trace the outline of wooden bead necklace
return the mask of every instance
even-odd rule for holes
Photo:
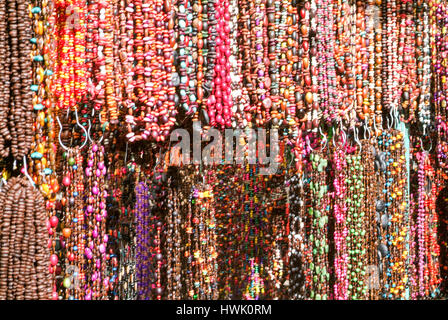
[[[0,123],[0,155],[4,158],[11,154],[15,160],[22,160],[30,149],[33,138],[33,110],[28,106],[32,106],[33,92],[39,91],[39,84],[33,84],[33,69],[32,62],[42,58],[41,56],[31,57],[32,44],[29,37],[32,33],[32,16],[30,11],[26,2],[22,0],[16,0],[3,3],[0,9],[0,17],[2,21],[0,25],[0,32],[2,36],[0,44],[0,53],[2,56],[0,67],[3,75],[0,84],[0,106],[1,110]]]
[[[24,177],[12,177],[0,192],[0,223],[1,227],[0,238],[0,251],[1,255],[0,264],[0,299],[5,300],[24,300],[51,299],[52,283],[50,273],[50,258],[53,265],[58,258],[54,255],[50,257],[50,250],[47,245],[49,239],[45,224],[46,216],[44,200],[40,192],[30,185],[30,181]]]

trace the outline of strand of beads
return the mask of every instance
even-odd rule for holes
[[[198,224],[200,235],[199,233],[200,248],[199,246],[200,253],[195,252],[195,257],[201,266],[201,275],[202,273],[201,286],[203,289],[203,299],[217,299],[218,295],[217,284],[217,269],[216,260],[217,256],[216,241],[216,223],[213,202],[214,204],[214,197],[207,180],[207,184],[203,186],[203,191],[199,192],[197,201],[198,209],[204,213],[199,216]],[[211,176],[206,172],[206,179]]]
[[[140,182],[136,187],[137,205],[136,211],[137,225],[137,255],[136,259],[137,267],[137,277],[138,299],[144,300],[151,299],[161,300],[163,294],[162,279],[162,271],[163,257],[161,248],[162,244],[163,226],[162,218],[160,215],[164,204],[163,199],[164,190],[163,189],[162,174],[155,172],[151,179],[151,183],[149,187],[144,182]]]
[[[448,146],[447,141],[448,131],[447,120],[446,100],[448,89],[448,84],[446,80],[447,60],[447,45],[446,28],[447,22],[445,18],[448,14],[447,8],[441,5],[441,2],[430,2],[430,25],[432,26],[431,31],[431,51],[433,69],[434,73],[433,77],[434,85],[434,95],[435,115],[438,134],[438,142],[437,146],[438,158],[438,163],[441,173],[446,176],[448,166],[447,161]]]
[[[310,49],[310,55],[309,60],[303,60],[303,66],[305,70],[309,68],[311,77],[311,84],[308,86],[309,90],[305,89],[305,97],[304,97],[307,107],[308,113],[306,117],[307,120],[306,125],[306,130],[311,130],[320,120],[320,115],[318,87],[319,65],[318,58],[318,46],[316,37],[317,33],[317,23],[316,18],[317,12],[316,5],[316,1],[312,0],[308,11],[310,31],[309,32],[315,36],[310,37],[309,47]],[[305,41],[301,44],[306,53],[306,44],[304,47]]]
[[[296,87],[298,78],[296,76],[298,67],[298,28],[297,21],[298,17],[297,10],[289,1],[285,0],[281,2],[281,18],[279,27],[277,28],[280,31],[278,37],[280,41],[278,45],[280,48],[279,62],[280,74],[280,104],[276,107],[272,106],[271,116],[272,120],[272,128],[276,130],[279,126],[284,128],[282,135],[287,136],[292,133],[295,123],[294,119],[296,112]]]
[[[210,33],[213,40],[213,33],[216,32],[215,45],[214,51],[210,49],[209,53],[210,57],[216,56],[215,61],[213,81],[213,88],[210,96],[207,100],[207,111],[211,126],[216,127],[223,128],[231,126],[232,109],[232,105],[230,80],[230,69],[229,60],[230,54],[229,21],[230,17],[229,12],[229,0],[214,2],[215,15],[213,20],[213,14],[209,18],[210,27],[216,24]],[[209,13],[212,13],[209,8]]]
[[[329,283],[330,276],[329,269],[329,262],[328,258],[329,246],[327,232],[327,227],[329,220],[327,213],[330,205],[329,201],[328,188],[326,181],[326,172],[328,164],[328,160],[322,155],[314,151],[310,156],[310,160],[312,168],[311,176],[310,189],[311,206],[308,211],[311,217],[311,230],[309,238],[310,244],[312,248],[312,260],[310,264],[311,274],[311,285],[310,298],[314,300],[325,300],[329,299],[330,290]]]
[[[376,56],[375,47],[375,32],[377,15],[379,10],[375,5],[375,0],[368,0],[364,10],[365,18],[365,34],[364,38],[365,44],[365,54],[366,60],[363,66],[363,71],[367,74],[364,74],[364,90],[367,90],[367,94],[363,101],[364,116],[366,117],[369,128],[373,128],[374,123],[376,122],[375,117],[375,54]]]
[[[59,239],[56,240],[57,230],[59,220],[56,213],[56,197],[60,188],[56,174],[56,163],[57,145],[55,142],[54,113],[51,102],[51,94],[49,90],[50,82],[50,77],[52,74],[51,67],[50,52],[52,43],[51,34],[52,28],[49,24],[48,20],[52,13],[51,8],[47,1],[42,1],[38,0],[30,4],[30,15],[34,18],[33,25],[34,37],[29,40],[32,44],[33,68],[33,85],[37,85],[38,89],[33,92],[33,109],[37,114],[33,126],[33,141],[31,145],[31,158],[33,161],[29,168],[30,174],[33,178],[34,183],[39,187],[45,198],[46,211],[49,221],[47,226],[50,236],[50,240],[48,246],[52,254],[56,254],[56,249],[60,249]],[[55,267],[51,265],[50,270],[52,277],[53,299],[58,299],[57,289],[55,276],[57,272]],[[52,261],[56,261],[53,257]]]
[[[103,47],[102,44],[98,43],[98,37],[99,29],[98,25],[99,13],[99,7],[98,2],[93,0],[94,1],[89,1],[87,8],[86,27],[86,60],[85,58],[86,66],[86,72],[88,84],[88,91],[90,96],[89,98],[95,101],[93,106],[96,110],[100,110],[104,101],[100,100],[96,101],[97,95],[103,84],[103,80],[100,81],[101,76],[97,66],[105,60],[103,59],[97,59],[99,51],[101,56]]]
[[[135,64],[133,68],[134,86],[136,94],[133,103],[128,103],[128,113],[126,117],[127,127],[127,139],[131,142],[145,140],[165,141],[169,134],[169,130],[174,125],[176,113],[175,106],[175,87],[171,82],[173,58],[172,52],[174,43],[173,19],[171,9],[171,1],[164,1],[149,2],[138,0],[128,10],[134,13],[132,17],[135,23],[133,43]]]
[[[403,43],[399,48],[400,62],[402,65],[402,72],[399,87],[402,93],[402,106],[403,110],[402,121],[406,123],[414,121],[418,101],[417,101],[420,91],[417,87],[417,65],[415,57],[415,53],[416,37],[414,32],[415,28],[414,19],[415,14],[413,4],[407,0],[403,0],[401,11],[405,13],[401,17],[400,39]]]
[[[180,210],[180,206],[178,192],[175,188],[170,188],[168,191],[167,200],[167,205],[168,213],[165,218],[167,227],[166,240],[167,245],[166,249],[167,261],[167,298],[170,300],[177,300],[182,298],[182,265],[181,261],[182,253],[181,245],[182,241],[181,235],[182,217]],[[173,187],[175,182],[172,176],[168,179],[168,184]]]
[[[196,48],[197,57],[196,76],[197,84],[196,82],[197,105],[190,109],[193,114],[193,121],[198,119],[197,113],[198,109],[194,107],[201,106],[204,98],[207,98],[208,96],[203,97],[205,92],[203,88],[204,76],[206,68],[205,62],[207,61],[208,45],[208,20],[207,16],[208,10],[208,1],[203,2],[200,0],[196,0],[194,6],[193,11],[197,20],[197,26],[195,23],[193,26],[193,33],[194,39],[197,44],[197,48],[193,47],[194,51]],[[206,114],[205,112],[202,113]]]
[[[266,1],[262,0],[256,0],[254,4],[255,8],[254,20],[255,24],[255,28],[253,28],[252,38],[254,43],[254,48],[253,48],[256,58],[255,65],[252,72],[254,77],[255,77],[256,89],[257,94],[254,101],[257,107],[255,122],[258,127],[270,121],[270,110],[272,105],[272,101],[270,97],[270,93],[266,85],[269,80],[268,75],[268,71],[264,62],[267,61],[267,53],[268,53],[266,32],[267,26],[264,18],[266,9]]]
[[[356,45],[353,49],[356,63],[355,67],[356,75],[355,74],[356,100],[355,105],[358,119],[364,122],[370,121],[370,126],[373,124],[371,120],[373,116],[369,113],[372,111],[369,107],[369,84],[368,79],[369,59],[367,51],[367,45],[366,40],[367,36],[366,27],[366,7],[361,0],[356,2]],[[373,32],[369,33],[373,36]]]
[[[120,89],[122,93],[123,105],[127,108],[135,108],[135,101],[136,99],[134,91],[134,58],[134,25],[133,14],[135,9],[133,0],[120,0],[120,29],[119,33],[120,41],[120,51],[119,49],[120,64],[122,71],[123,78],[121,83],[122,87]],[[125,121],[127,126],[131,126],[131,130],[135,123],[133,116],[126,115]]]
[[[150,279],[149,281],[150,272],[148,263],[149,257],[147,256],[151,253],[149,251],[150,239],[149,228],[147,218],[150,208],[148,196],[149,190],[145,182],[139,182],[136,188],[136,208],[135,208],[137,224],[136,231],[136,236],[138,240],[136,254],[136,274],[138,291],[138,295],[140,298],[149,295],[150,285]]]
[[[350,179],[345,180],[345,176],[347,169],[347,163],[344,155],[345,153],[341,150],[336,150],[334,154],[334,159],[333,164],[335,175],[333,183],[335,197],[333,206],[335,226],[334,235],[335,250],[334,265],[335,273],[334,298],[338,300],[347,300],[348,296],[347,291],[348,286],[347,269],[347,263],[349,257],[347,253],[346,238],[348,234],[347,219],[347,202],[351,210],[352,208],[350,201],[349,203],[350,198],[347,198],[347,189],[346,182],[351,181]],[[350,165],[350,170],[353,168]]]
[[[86,300],[101,300],[107,298],[107,291],[109,287],[109,278],[105,276],[106,258],[106,248],[108,241],[108,236],[105,231],[105,224],[107,216],[106,203],[107,192],[105,189],[105,176],[107,172],[104,161],[104,147],[94,143],[88,151],[87,164],[85,171],[88,181],[88,187],[85,194],[86,202],[84,209],[84,220],[85,225],[84,230],[87,230],[84,242],[86,244],[84,253],[86,258],[86,275],[85,284]]]
[[[7,19],[8,15],[6,11],[7,9],[6,2],[1,2],[0,5],[0,72],[5,76],[0,78],[0,151],[1,157],[5,157],[10,153],[5,147],[6,140],[11,139],[7,118],[10,92],[9,84],[6,80],[10,75],[10,69],[9,56],[10,52],[9,39],[7,25]]]
[[[54,76],[52,86],[52,91],[57,99],[57,106],[61,109],[74,108],[78,102],[82,100],[87,92],[86,48],[86,21],[85,21],[87,6],[86,1],[80,0],[58,0],[54,2],[55,7],[53,19],[56,25],[54,29],[55,35],[55,49],[53,53],[54,69]]]
[[[197,30],[198,22],[194,20],[192,26],[193,11],[192,6],[190,1],[179,1],[177,8],[178,8],[176,17],[177,35],[178,39],[177,44],[177,61],[179,89],[178,89],[181,107],[188,113],[192,107],[190,104],[195,102],[196,97],[195,92],[190,90],[190,86],[195,83],[189,78],[195,73],[193,69],[196,66],[192,63],[193,51],[193,47],[194,45],[192,40],[193,32],[193,27],[195,24]],[[175,81],[174,77],[172,80]]]
[[[385,205],[386,209],[385,213],[381,218],[381,224],[383,228],[387,230],[386,238],[384,241],[388,245],[383,244],[385,248],[380,249],[382,256],[386,256],[385,273],[385,280],[383,298],[394,299],[392,298],[401,299],[405,298],[405,288],[408,282],[407,267],[406,263],[408,252],[405,246],[405,241],[409,231],[409,219],[406,186],[407,181],[406,176],[406,161],[404,153],[403,136],[401,132],[393,130],[387,132],[383,132],[379,142],[382,147],[385,154],[386,173],[385,194]]]
[[[33,180],[41,189],[46,197],[54,198],[59,189],[55,174],[55,158],[57,146],[54,142],[55,135],[53,117],[53,111],[51,105],[50,93],[47,89],[49,84],[49,77],[52,73],[50,69],[49,53],[50,49],[50,35],[51,27],[47,26],[47,22],[48,17],[51,13],[46,1],[36,1],[31,8],[31,14],[34,19],[33,27],[35,37],[30,40],[32,44],[33,66],[33,83],[39,86],[38,90],[34,92],[33,101],[33,110],[37,112],[33,128],[34,133],[31,148],[32,152],[31,157],[33,161]]]
[[[30,185],[30,181],[24,177],[12,177],[0,193],[0,223],[1,227],[0,238],[0,251],[1,255],[0,264],[0,299],[5,300],[15,299],[20,300],[51,299],[52,283],[49,270],[50,250],[47,245],[48,239],[48,234],[45,229],[46,214],[44,200],[40,192]]]
[[[382,111],[383,107],[382,103],[383,99],[383,61],[384,57],[383,52],[383,24],[384,26],[383,10],[381,10],[383,2],[381,1],[376,1],[376,5],[373,10],[374,10],[376,19],[373,21],[374,25],[375,38],[374,47],[375,52],[374,77],[374,99],[375,113],[374,124],[375,134],[377,135],[381,134],[381,130],[377,130],[377,128],[382,128],[383,124],[383,120]]]
[[[424,1],[417,1],[417,17],[416,24],[417,22],[416,42],[417,50],[416,50],[418,65],[417,71],[418,81],[418,86],[420,90],[420,94],[418,108],[418,118],[423,134],[426,133],[432,121],[430,100],[431,98],[431,61],[430,38],[429,13],[429,5]]]
[[[376,149],[372,145],[373,140],[366,140],[361,141],[362,150],[360,152],[363,170],[363,184],[361,188],[364,188],[365,200],[361,202],[361,212],[364,212],[363,225],[365,233],[364,239],[366,247],[367,255],[366,259],[367,267],[362,274],[364,277],[364,281],[367,288],[366,299],[374,300],[378,299],[379,280],[378,259],[378,234],[377,225],[374,223],[376,214],[375,209],[375,205],[370,205],[375,203],[375,199],[378,194],[378,185],[381,186],[381,179],[377,179],[383,175],[375,173],[375,156]]]
[[[433,258],[439,255],[440,249],[435,236],[438,223],[438,216],[435,210],[435,203],[436,187],[433,181],[434,173],[429,156],[426,152],[421,152],[416,154],[418,165],[418,200],[416,224],[417,230],[417,243],[416,247],[417,253],[418,288],[418,292],[417,297],[423,298],[430,296],[435,297],[438,292],[438,287],[441,281],[438,261]]]
[[[5,157],[11,154],[17,160],[22,160],[30,149],[33,138],[33,113],[31,108],[33,95],[38,90],[39,86],[33,84],[33,72],[31,56],[32,46],[29,36],[32,32],[32,25],[33,25],[31,13],[28,9],[28,4],[22,0],[13,0],[3,4],[0,8],[0,16],[3,20],[0,26],[0,32],[3,32],[1,45],[2,62],[0,66],[3,76],[0,89],[0,110],[2,115],[0,117],[0,156]]]
[[[221,166],[215,175],[215,182],[213,185],[213,193],[216,200],[215,206],[216,229],[218,244],[217,249],[218,279],[219,298],[226,300],[232,299],[237,295],[235,292],[236,287],[234,279],[238,279],[240,270],[237,265],[239,255],[238,248],[238,238],[241,237],[239,221],[241,213],[237,204],[239,204],[243,194],[241,191],[242,186],[238,183],[241,181],[241,166],[229,166]]]
[[[231,89],[232,103],[233,106],[232,111],[232,127],[234,128],[238,127],[244,129],[248,123],[246,113],[249,109],[249,99],[247,87],[243,86],[242,61],[242,51],[238,45],[238,38],[241,31],[239,28],[239,12],[238,0],[231,0],[229,7],[230,21],[229,20],[230,36],[230,43],[231,53],[229,58],[230,68]]]
[[[63,186],[61,203],[63,212],[61,216],[62,241],[63,253],[61,249],[60,263],[64,277],[62,284],[65,293],[64,298],[71,300],[80,300],[84,299],[84,293],[83,288],[85,281],[85,274],[84,265],[85,261],[84,252],[83,227],[84,217],[82,196],[84,191],[82,166],[83,160],[79,147],[69,149],[63,153],[64,162],[61,182]]]
[[[268,52],[269,64],[268,68],[270,85],[269,87],[272,104],[272,114],[276,114],[284,97],[279,97],[280,91],[279,84],[280,80],[279,69],[281,57],[281,51],[282,43],[287,39],[284,39],[285,28],[281,27],[285,22],[286,17],[285,13],[286,7],[285,9],[281,1],[266,1],[267,28],[268,44]],[[278,20],[282,19],[282,25]],[[286,90],[282,87],[282,91]]]
[[[306,298],[305,284],[306,276],[305,271],[307,263],[306,262],[306,257],[307,247],[305,222],[306,218],[306,210],[304,198],[305,193],[303,180],[303,176],[299,175],[295,175],[291,177],[288,185],[289,189],[288,195],[290,195],[290,221],[289,223],[290,233],[288,237],[290,240],[288,256],[289,274],[289,296],[293,299],[302,299]]]
[[[103,44],[104,48],[104,62],[105,64],[104,69],[106,74],[105,85],[105,94],[107,110],[102,110],[102,122],[109,120],[112,124],[116,124],[118,121],[118,114],[117,97],[115,94],[115,89],[114,48],[114,28],[113,24],[115,12],[113,6],[114,1],[109,1],[102,3],[100,1],[100,15],[99,26],[101,27],[100,32],[99,44]]]
[[[401,63],[399,63],[398,54],[398,38],[397,7],[397,0],[386,0],[383,4],[383,21],[385,25],[383,29],[382,42],[383,40],[382,47],[385,48],[385,59],[383,59],[383,77],[382,82],[384,95],[383,96],[383,102],[386,106],[386,110],[395,110],[398,108],[400,95],[397,87],[399,82],[397,78],[401,75]]]
[[[349,297],[354,300],[365,299],[367,294],[367,284],[365,281],[365,277],[367,269],[366,261],[367,259],[367,252],[365,214],[365,198],[364,173],[360,154],[347,155],[348,172],[347,187],[349,196],[347,199],[348,208],[347,227],[349,233],[346,239],[347,243],[349,257],[348,270],[348,279],[349,283],[348,290]]]

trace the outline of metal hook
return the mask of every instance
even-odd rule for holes
[[[378,130],[379,132],[376,122],[376,118],[377,117],[373,116],[373,124],[375,132],[375,136],[377,136]]]
[[[294,153],[293,155],[293,151],[292,153],[290,149],[289,154],[290,152],[290,160],[287,166],[288,170],[291,166],[291,165],[293,162],[295,158]]]
[[[77,109],[75,106],[75,114],[76,122],[81,128],[85,133],[86,137],[85,141],[84,142],[80,147],[81,150],[85,145],[86,145],[89,138],[88,137],[88,133],[84,126],[82,126],[79,122],[78,114]]]
[[[126,147],[125,154],[124,163],[125,167],[127,166],[127,162],[128,148],[128,142],[126,142]]]
[[[319,127],[319,131],[321,135],[324,138],[321,140],[321,151],[323,151],[323,149],[327,146],[328,140],[327,135],[326,135],[322,132],[321,127]],[[325,141],[324,145],[322,142]]]
[[[27,168],[26,156],[24,156],[23,159],[24,170],[24,174],[28,179],[33,187],[35,187],[35,184],[31,177],[28,173]]]
[[[430,137],[430,148],[429,150],[425,150],[423,147],[423,142],[422,137],[419,137],[421,144],[421,149],[424,153],[428,154],[432,149],[433,145],[432,143],[432,139]]]
[[[363,135],[364,133],[364,139],[370,140],[371,136],[371,132],[370,127],[369,127],[367,122],[367,118],[364,119],[364,124],[363,126],[364,130]],[[366,138],[366,131],[368,134],[368,138]]]
[[[79,121],[78,117],[77,108],[75,108],[75,113],[76,121],[77,125],[81,127],[81,129],[85,132],[86,138],[84,142],[81,146],[80,149],[82,149],[86,144],[89,139],[89,134],[85,127],[80,124]],[[65,146],[62,142],[61,137],[62,129],[62,125],[60,121],[59,117],[57,114],[56,118],[58,122],[60,128],[58,136],[58,139],[60,144],[65,150],[69,150],[69,148]],[[67,113],[68,115],[68,112]]]
[[[387,130],[389,130],[391,127],[388,115],[386,115]]]
[[[311,151],[313,151],[315,150],[311,147],[309,139],[309,136],[307,136],[306,139],[306,143],[308,147]]]
[[[354,137],[355,141],[359,146],[360,150],[359,148],[359,153],[361,153],[362,149],[362,145],[359,139],[358,133],[358,129],[356,126],[354,129]]]
[[[88,121],[89,127],[87,131],[88,133],[88,138],[91,143],[95,143],[94,142],[91,138],[90,132],[91,128],[91,123],[90,118]],[[102,135],[100,139],[99,138],[98,143],[101,143],[104,137],[104,135]]]
[[[56,118],[58,122],[60,128],[58,136],[58,139],[60,144],[65,150],[69,150],[69,148],[65,146],[62,142],[61,137],[62,129],[62,125],[60,121],[59,117],[57,114]]]
[[[160,163],[160,159],[162,150],[160,147],[158,157],[156,157],[156,162],[153,170],[153,174],[154,174],[158,164]]]
[[[391,116],[393,117],[394,123],[394,128],[398,127],[400,122],[400,118],[399,114],[398,109],[394,106],[392,110],[392,114]]]
[[[92,139],[91,138],[90,134],[91,126],[91,122],[89,118],[88,120],[88,124],[89,126],[87,131],[88,135],[87,133],[88,140],[92,143],[94,143]]]
[[[342,120],[340,123],[340,128],[342,136],[342,147],[343,149],[346,145],[347,141],[347,135],[342,125]]]
[[[337,148],[335,141],[336,132],[336,128],[334,127],[332,127],[333,134],[332,139],[332,143],[335,148]]]

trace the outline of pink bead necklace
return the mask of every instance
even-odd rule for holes
[[[346,239],[348,232],[346,224],[347,207],[346,202],[346,191],[345,178],[347,167],[345,156],[345,152],[341,150],[336,150],[334,153],[334,164],[335,176],[333,184],[335,193],[334,208],[335,228],[334,235],[335,249],[336,251],[334,260],[336,280],[334,286],[334,298],[338,300],[347,300],[348,297],[347,292],[348,283],[347,274],[347,267],[348,257],[346,243]]]

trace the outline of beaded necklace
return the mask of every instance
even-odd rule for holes
[[[168,190],[167,200],[167,206],[169,214],[166,215],[166,224],[167,228],[166,239],[167,246],[166,250],[167,256],[167,298],[171,300],[177,300],[182,298],[182,286],[181,281],[182,277],[182,265],[181,260],[182,254],[181,243],[182,239],[181,236],[182,216],[180,210],[180,202],[178,196],[177,190],[173,188]],[[174,178],[170,176],[168,183],[172,183],[171,187],[174,187]]]
[[[375,205],[369,205],[369,203],[375,203],[375,198],[379,193],[378,186],[382,187],[382,174],[375,174],[375,154],[377,145],[372,146],[375,140],[361,140],[361,145],[362,149],[359,153],[361,156],[361,164],[363,168],[363,184],[360,189],[364,189],[365,201],[361,202],[361,212],[364,212],[363,225],[363,232],[365,232],[363,239],[367,245],[365,261],[367,265],[365,269],[360,272],[363,277],[364,285],[367,286],[367,292],[362,295],[367,299],[375,300],[378,299],[379,280],[378,259],[378,241],[379,237],[377,224],[373,223],[376,219]]]
[[[385,175],[385,183],[383,191],[385,196],[384,201],[384,212],[379,219],[381,227],[384,231],[380,240],[379,250],[383,259],[385,258],[384,275],[384,284],[382,297],[386,299],[403,299],[405,296],[405,287],[408,281],[407,268],[407,257],[408,253],[404,242],[407,237],[409,230],[409,221],[407,197],[405,186],[407,182],[406,175],[406,161],[403,152],[403,137],[402,132],[391,130],[387,132],[383,132],[379,140],[379,144],[384,153]]]
[[[86,276],[86,270],[84,270],[85,260],[84,252],[85,244],[83,237],[84,218],[83,205],[83,194],[84,190],[83,177],[84,172],[82,166],[83,162],[83,158],[79,147],[69,149],[63,153],[62,187],[62,197],[61,202],[63,209],[61,226],[62,230],[64,254],[65,259],[61,261],[61,266],[64,274],[64,278],[62,284],[65,299],[74,300],[83,300],[85,296],[84,288]]]
[[[429,7],[427,3],[423,1],[419,1],[417,4],[417,21],[416,44],[417,48],[416,52],[418,56],[417,59],[417,63],[418,86],[420,90],[420,94],[418,103],[418,118],[423,134],[426,133],[432,121],[430,100],[431,98],[431,61],[430,38],[429,11]]]
[[[366,6],[360,0],[356,4],[356,19],[355,23],[356,27],[356,44],[354,48],[355,62],[355,75],[356,99],[355,103],[358,120],[366,123],[371,117],[370,113],[368,96],[369,94],[368,70],[369,66],[369,57],[368,57],[366,40],[368,36],[366,30]],[[372,32],[369,33],[373,36]]]
[[[57,100],[57,105],[59,109],[74,109],[77,103],[83,99],[87,91],[86,48],[86,23],[85,19],[87,11],[87,6],[86,1],[80,0],[57,0],[55,3],[54,18],[55,26],[54,30],[55,34],[55,44],[56,48],[53,52],[54,70],[54,76],[52,86],[52,91]]]
[[[229,59],[230,66],[231,92],[233,108],[232,109],[232,127],[234,128],[238,127],[243,129],[247,126],[248,122],[246,114],[250,106],[249,101],[248,91],[247,87],[243,86],[242,61],[242,51],[238,44],[238,39],[242,31],[239,27],[239,21],[241,21],[241,17],[239,17],[240,11],[238,4],[238,0],[231,0],[229,8],[230,19],[229,23],[230,31],[230,43],[231,53]]]
[[[361,162],[361,154],[347,155],[348,172],[347,187],[349,196],[346,203],[349,205],[347,221],[348,236],[346,237],[349,257],[348,270],[348,278],[349,282],[348,289],[348,293],[351,300],[365,299],[367,293],[367,284],[364,277],[366,273],[367,267],[365,263],[367,259],[366,239],[367,239],[366,233],[365,214],[365,195],[366,189],[364,183],[364,168]]]
[[[447,94],[446,71],[447,62],[446,31],[446,23],[447,9],[438,2],[430,2],[430,9],[431,41],[431,51],[433,70],[435,115],[439,138],[437,147],[438,157],[438,164],[441,170],[441,174],[446,175],[448,146],[447,141],[447,125],[446,98]]]
[[[87,162],[87,166],[85,172],[88,182],[88,187],[85,194],[86,204],[84,208],[84,221],[85,225],[83,229],[86,230],[84,240],[85,246],[86,266],[84,266],[86,273],[85,284],[86,300],[98,300],[106,298],[109,285],[109,278],[105,275],[106,259],[106,249],[108,241],[108,236],[105,229],[105,222],[107,217],[106,202],[107,192],[105,189],[105,178],[107,171],[104,161],[104,147],[94,143],[88,151]]]
[[[375,113],[374,124],[375,134],[377,135],[381,134],[381,130],[383,126],[383,118],[382,114],[383,106],[382,102],[383,100],[383,63],[384,59],[383,52],[383,27],[384,23],[383,12],[382,7],[375,6],[373,10],[375,10],[376,17],[377,21],[373,21],[374,25],[374,30],[375,34],[374,39],[375,60],[374,69],[374,99]],[[377,6],[378,2],[377,0],[376,4]]]
[[[440,250],[435,235],[437,234],[438,216],[435,210],[435,201],[436,187],[432,180],[434,176],[434,169],[432,168],[429,156],[426,152],[421,152],[416,154],[418,165],[418,197],[416,226],[417,230],[416,245],[417,257],[416,262],[418,290],[416,296],[422,298],[426,297],[430,295],[434,297],[437,292],[437,288],[441,280],[439,277],[439,262],[433,257],[437,256]]]
[[[289,258],[289,296],[293,299],[302,299],[306,298],[306,290],[305,286],[306,272],[306,261],[308,244],[306,240],[306,230],[305,226],[306,218],[306,208],[304,198],[305,193],[303,176],[299,175],[295,175],[290,178],[288,188],[289,202],[290,206],[289,225],[290,230],[289,239],[289,250],[288,254]]]
[[[417,108],[417,98],[420,92],[417,88],[417,82],[418,80],[416,75],[417,69],[417,65],[415,57],[415,35],[414,31],[415,27],[414,20],[414,9],[412,3],[406,0],[403,0],[401,4],[400,38],[401,43],[398,50],[399,58],[399,65],[402,65],[402,73],[399,85],[399,89],[402,94],[401,95],[403,113],[401,120],[406,123],[412,122],[415,116],[415,111]]]
[[[191,5],[189,1],[180,1],[175,9],[177,8],[176,15],[175,27],[177,27],[177,35],[178,39],[177,43],[177,54],[175,63],[178,69],[178,74],[172,80],[174,81],[178,79],[180,102],[183,109],[187,112],[190,110],[190,99],[191,95],[190,88],[190,75],[194,72],[189,72],[191,56],[191,51],[193,44],[190,38],[192,35],[193,26],[190,26],[193,15]],[[197,20],[192,22],[197,26]],[[194,93],[192,99],[194,103]]]
[[[286,88],[279,88],[280,76],[280,71],[281,49],[283,42],[283,34],[287,31],[280,27],[280,19],[285,19],[284,9],[281,1],[267,1],[266,4],[267,28],[268,44],[268,52],[269,64],[268,68],[269,74],[269,80],[270,86],[269,87],[272,104],[272,109],[271,114],[275,117],[282,101],[280,95]]]
[[[151,287],[149,282],[148,257],[150,253],[149,250],[149,238],[150,238],[148,222],[145,221],[146,217],[149,213],[150,207],[149,209],[148,196],[149,190],[147,186],[144,182],[139,182],[136,188],[136,208],[135,208],[137,224],[136,231],[137,242],[136,259],[136,274],[138,293],[139,299],[145,298],[150,293],[148,291]]]
[[[307,109],[308,113],[306,117],[307,118],[306,129],[310,131],[313,127],[317,127],[320,118],[319,105],[318,85],[319,65],[318,59],[317,55],[319,54],[317,45],[317,41],[316,37],[317,33],[316,8],[316,0],[310,1],[310,5],[308,14],[310,18],[310,32],[316,36],[310,38],[309,49],[310,47],[310,56],[309,60],[303,60],[303,67],[306,69],[310,68],[311,78],[311,83],[309,86],[310,91],[305,90],[305,101],[308,107]]]
[[[347,292],[348,285],[347,270],[347,263],[349,257],[347,253],[346,238],[348,234],[347,223],[347,212],[348,206],[352,209],[350,198],[347,198],[347,189],[346,182],[351,181],[350,179],[345,179],[347,168],[347,163],[342,150],[336,150],[334,154],[334,159],[333,164],[335,175],[333,183],[334,193],[334,206],[333,204],[335,226],[334,235],[335,250],[334,265],[335,273],[334,298],[340,300],[347,300],[348,297]],[[351,165],[351,159],[348,158],[348,164]],[[352,177],[348,173],[347,177]],[[350,170],[354,167],[350,166]]]
[[[135,93],[132,103],[128,104],[126,120],[127,124],[127,138],[130,142],[145,140],[165,141],[169,134],[169,130],[174,123],[177,112],[175,108],[175,87],[171,82],[173,60],[172,51],[174,44],[173,18],[171,14],[171,0],[165,3],[161,0],[154,2],[148,2],[140,0],[136,0],[129,10],[132,14],[132,19],[135,23],[134,28],[133,49],[129,47],[129,51],[134,49],[134,64],[132,74]]]
[[[217,35],[215,40],[216,44],[215,50],[216,56],[214,69],[213,86],[212,94],[207,101],[207,110],[209,114],[210,121],[210,125],[222,128],[231,126],[232,106],[230,79],[230,73],[229,58],[230,54],[229,21],[230,17],[229,12],[229,0],[215,2],[214,5],[216,12],[214,17],[217,21],[213,20],[213,16],[208,17],[210,26],[217,25],[212,29],[211,36],[215,31]],[[212,57],[213,52],[211,49],[208,54]],[[209,9],[211,15],[212,13]]]
[[[385,48],[385,59],[383,59],[383,77],[382,82],[384,95],[383,96],[383,102],[385,105],[387,111],[393,110],[394,112],[398,107],[398,103],[400,96],[398,88],[398,78],[401,73],[401,65],[398,59],[398,31],[399,33],[397,22],[397,5],[396,0],[386,0],[383,4],[383,24],[385,25],[382,30],[383,31],[382,40],[382,47]]]
[[[2,36],[0,47],[1,60],[0,69],[3,75],[0,84],[0,155],[6,157],[11,154],[15,160],[22,160],[30,149],[33,138],[33,111],[30,107],[33,103],[33,97],[39,89],[39,85],[33,83],[33,61],[44,59],[40,55],[32,56],[32,43],[30,37],[33,32],[32,28],[33,24],[31,11],[24,0],[13,0],[3,4],[0,8],[0,17],[3,21],[0,25],[0,32]]]
[[[31,148],[31,158],[33,161],[33,180],[38,185],[46,197],[50,198],[52,202],[59,189],[55,172],[56,166],[55,159],[57,148],[55,141],[55,132],[53,114],[53,109],[51,106],[51,101],[50,92],[48,91],[49,79],[52,73],[49,53],[51,46],[51,42],[50,35],[51,27],[47,26],[49,15],[51,15],[51,8],[45,3],[37,0],[31,10],[31,13],[34,18],[34,33],[35,37],[30,40],[33,45],[33,75],[34,83],[38,85],[39,89],[34,93],[33,100],[33,110],[37,112],[34,123],[33,129],[34,133]]]
[[[57,263],[57,255],[50,256],[50,250],[46,244],[49,238],[45,228],[46,217],[44,200],[41,194],[32,186],[27,178],[21,177],[14,177],[9,180],[7,185],[3,187],[0,193],[0,223],[2,227],[0,235],[0,251],[1,255],[0,262],[0,298],[4,300],[15,300],[50,299],[52,290],[52,282],[50,274],[50,260],[53,266]]]
[[[330,289],[329,283],[330,275],[328,255],[329,247],[327,232],[327,227],[329,220],[328,214],[330,205],[328,191],[328,187],[326,183],[326,172],[328,164],[328,160],[321,154],[314,152],[310,154],[310,160],[312,168],[311,175],[311,180],[309,185],[310,191],[311,206],[309,207],[308,212],[311,218],[310,231],[309,239],[312,252],[312,260],[310,261],[311,281],[310,293],[309,297],[314,300],[325,300],[329,299]]]

